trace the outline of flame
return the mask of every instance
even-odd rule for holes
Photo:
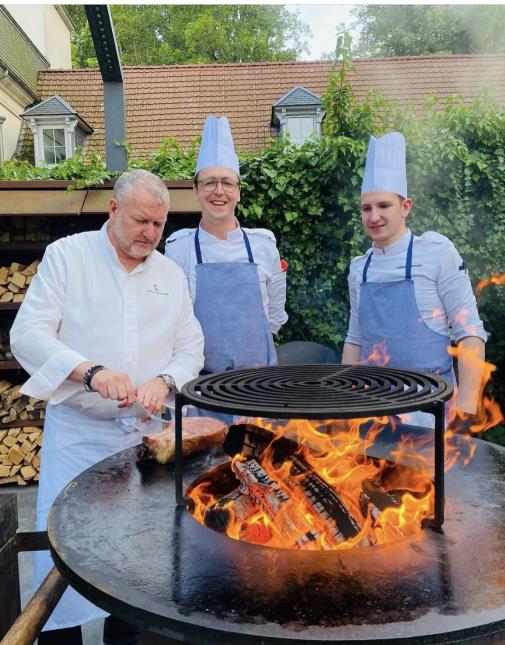
[[[194,504],[194,518],[207,525],[209,514],[218,507],[226,521],[216,530],[223,530],[230,538],[280,548],[320,550],[339,550],[372,545],[381,545],[421,531],[422,521],[434,513],[433,456],[433,434],[407,433],[404,426],[395,447],[386,458],[373,457],[374,449],[386,425],[395,432],[395,420],[387,417],[369,419],[313,421],[298,419],[280,425],[261,419],[242,420],[262,428],[265,445],[254,458],[244,452],[235,456],[228,466],[237,479],[230,479],[233,490],[217,492],[213,471],[205,474],[187,491]],[[445,471],[458,463],[467,465],[473,457],[476,447],[473,436],[504,421],[499,405],[487,394],[485,388],[496,368],[479,356],[479,348],[461,343],[448,351],[475,374],[475,391],[469,394],[478,403],[475,415],[457,409],[458,391],[448,406],[448,428],[445,432]],[[340,515],[349,519],[345,532],[335,515],[323,513],[326,507],[308,493],[319,485],[338,501]],[[384,342],[374,347],[373,360],[389,360]],[[291,452],[281,453],[279,446],[289,444]]]
[[[505,283],[505,273],[503,273],[494,275],[489,278],[479,281],[475,289],[477,297],[480,296],[481,292],[486,288],[491,285],[495,285],[497,286],[501,285]]]
[[[504,417],[498,403],[484,390],[497,366],[487,362],[478,355],[477,347],[467,347],[461,343],[456,347],[450,347],[447,351],[461,363],[466,363],[471,371],[477,375],[473,392],[467,392],[466,397],[476,402],[476,410],[474,415],[452,406],[449,409],[448,425],[456,432],[482,433],[504,421]],[[454,402],[458,400],[458,388],[455,388]]]
[[[421,520],[433,514],[433,463],[415,451],[408,459],[404,453],[412,448],[410,441],[401,441],[397,451],[388,460],[374,458],[367,455],[390,418],[324,422],[329,433],[321,433],[321,423],[304,420],[292,420],[283,426],[272,427],[271,423],[256,420],[256,424],[270,432],[271,440],[262,454],[261,463],[254,466],[266,476],[245,487],[243,483],[223,504],[211,493],[213,477],[194,486],[187,492],[195,504],[194,516],[199,522],[206,523],[206,513],[216,502],[227,515],[226,534],[232,538],[280,548],[299,548],[323,550],[349,549],[357,546],[380,545],[421,530]],[[341,511],[351,518],[352,532],[345,536],[335,529],[335,524],[317,510],[317,506],[306,492],[315,480],[336,494],[341,504]],[[277,441],[288,438],[296,447],[294,454],[280,462],[275,460]],[[249,458],[240,453],[231,461],[231,470],[241,476],[242,469],[250,463]],[[246,518],[241,517],[239,505],[252,498],[254,502],[254,512]],[[388,501],[381,511],[375,498]],[[402,465],[401,461],[409,463],[409,467]],[[307,469],[300,469],[299,464],[305,465]]]
[[[378,366],[384,366],[388,364],[390,360],[390,355],[387,349],[387,344],[385,340],[383,340],[373,346],[372,351],[368,357],[366,361],[370,364]]]

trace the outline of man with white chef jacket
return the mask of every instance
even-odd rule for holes
[[[185,276],[179,267],[156,250],[164,228],[169,207],[169,195],[165,185],[158,177],[144,170],[132,170],[117,179],[109,206],[109,219],[100,230],[68,236],[49,245],[11,330],[12,351],[30,377],[21,390],[24,394],[48,400],[44,430],[37,511],[37,530],[46,530],[49,509],[59,492],[82,471],[108,456],[139,442],[139,434],[133,431],[136,416],[143,415],[138,402],[156,416],[172,391],[196,376],[203,366],[203,334],[194,314]],[[50,617],[39,639],[39,645],[83,643],[79,625],[107,614],[69,588]],[[135,643],[139,632],[109,616],[104,627],[104,643]],[[35,578],[38,585],[53,566],[49,553],[37,554]]]
[[[343,350],[342,364],[385,364],[389,366],[438,374],[455,384],[452,359],[448,351],[452,336],[459,349],[457,394],[452,403],[456,409],[467,414],[476,413],[481,374],[476,365],[483,359],[487,335],[480,320],[466,266],[453,244],[447,237],[430,230],[417,237],[407,228],[406,221],[412,206],[407,190],[405,139],[401,133],[393,132],[378,138],[370,137],[361,194],[361,210],[363,226],[373,242],[370,250],[352,261],[348,277],[351,309],[349,327]]]
[[[172,234],[167,241],[165,254],[182,268],[187,277],[196,315],[202,327],[205,340],[204,352],[205,358],[204,373],[238,368],[276,364],[277,360],[273,337],[288,318],[285,310],[286,288],[286,274],[282,271],[275,238],[270,230],[241,228],[234,211],[240,199],[240,172],[231,132],[227,118],[210,115],[205,122],[196,168],[194,190],[202,210],[201,222],[196,229],[183,229]]]

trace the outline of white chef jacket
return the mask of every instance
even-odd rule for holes
[[[412,263],[412,277],[417,305],[422,318],[426,325],[435,332],[453,337],[457,344],[462,338],[471,336],[481,338],[484,342],[488,339],[478,313],[475,299],[466,267],[454,244],[446,237],[433,231],[429,231],[420,236],[414,235]],[[374,253],[368,270],[367,282],[382,282],[399,281],[405,279],[405,261],[411,233],[408,229],[404,236],[382,250],[374,246],[364,255],[356,258],[351,263],[348,279],[351,309],[349,327],[345,342],[361,346],[362,339],[359,321],[359,303],[363,269],[369,254]]]
[[[129,409],[118,409],[116,401],[103,399],[96,393],[85,392],[82,384],[67,380],[68,375],[80,364],[87,361],[130,374],[135,387],[161,373],[171,374],[178,388],[198,374],[203,365],[203,334],[194,314],[184,275],[180,268],[155,250],[130,273],[121,265],[104,226],[98,231],[81,233],[63,238],[49,245],[11,329],[11,345],[14,356],[31,376],[20,391],[28,395],[49,400],[53,404],[64,402],[73,409],[98,418],[114,418],[131,415]]]
[[[229,232],[226,240],[219,239],[199,226],[199,238],[203,262],[248,262],[248,257],[242,233],[244,229],[249,239],[254,260],[257,265],[263,306],[273,334],[276,334],[288,318],[285,308],[286,294],[286,273],[281,270],[279,254],[274,234],[266,229],[236,228]],[[191,296],[194,302],[196,293],[196,256],[194,244],[194,236],[196,229],[183,229],[174,232],[166,241],[165,255],[178,264],[187,276]]]

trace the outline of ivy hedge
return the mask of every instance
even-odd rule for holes
[[[347,271],[351,259],[368,247],[360,220],[359,194],[369,136],[399,129],[406,136],[409,192],[415,203],[408,222],[415,234],[433,229],[451,238],[465,260],[473,283],[505,271],[502,251],[505,247],[505,115],[496,102],[490,89],[483,91],[472,104],[465,103],[461,95],[443,104],[431,96],[422,111],[403,109],[371,92],[362,103],[357,101],[346,75],[352,66],[347,41],[339,41],[337,51],[339,58],[323,98],[326,113],[322,138],[296,146],[285,140],[274,140],[263,152],[241,156],[242,186],[238,217],[245,226],[269,228],[276,234],[282,257],[288,262],[288,323],[281,331],[280,342],[296,339],[312,340],[341,349],[348,321]],[[9,161],[0,165],[0,179],[78,179],[81,185],[98,184],[110,177],[101,158],[94,154],[84,160],[79,154],[54,168],[37,169],[25,162]],[[498,368],[494,378],[494,394],[505,408],[505,287],[497,285],[485,289],[479,299],[480,313],[490,334],[486,355]],[[198,139],[185,151],[173,139],[168,139],[148,161],[135,160],[129,147],[129,167],[145,167],[167,179],[192,178]]]

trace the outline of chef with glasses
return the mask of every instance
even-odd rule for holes
[[[240,170],[227,117],[209,115],[205,122],[196,168],[194,190],[203,212],[198,228],[178,230],[169,237],[166,244],[166,256],[177,263],[187,276],[195,313],[203,330],[205,362],[203,372],[207,373],[232,369],[276,364],[277,360],[273,337],[288,318],[285,310],[286,288],[286,274],[282,269],[274,235],[270,230],[242,228],[234,213],[240,198]]]

